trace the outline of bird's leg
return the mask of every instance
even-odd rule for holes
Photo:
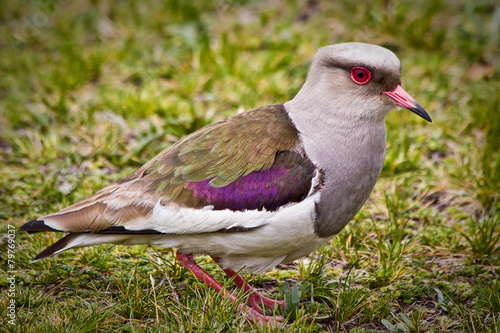
[[[218,292],[222,292],[225,297],[230,297],[230,300],[234,302],[237,301],[237,297],[231,294],[218,282],[209,274],[204,270],[195,262],[192,254],[186,254],[176,251],[176,256],[183,266],[189,270],[200,280],[205,283],[210,287]]]
[[[225,289],[225,288],[195,262],[192,254],[186,254],[176,251],[176,256],[179,261],[185,268],[189,270],[199,279],[218,292],[229,298],[233,302],[239,302],[238,298]],[[271,316],[267,316],[260,314],[258,309],[254,309],[240,302],[238,309],[239,311],[244,310],[249,318],[254,320],[258,323],[266,324],[269,323],[274,324],[279,323],[280,317],[274,318]]]
[[[261,305],[263,305],[267,308],[274,310],[278,305],[278,308],[283,308],[285,302],[276,300],[263,296],[255,290],[239,275],[234,271],[230,269],[223,269],[226,274],[233,279],[233,281],[237,287],[244,290],[245,292],[250,294],[248,304],[255,308],[261,308]]]
[[[234,284],[240,289],[244,290],[245,294],[249,294],[248,304],[259,312],[263,312],[262,306],[263,304],[266,308],[274,310],[277,305],[279,308],[283,308],[285,301],[279,301],[263,296],[255,290],[238,274],[234,271],[230,269],[222,267],[219,263],[219,258],[213,258],[219,265],[228,276],[233,279]]]

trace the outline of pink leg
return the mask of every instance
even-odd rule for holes
[[[230,269],[223,269],[228,276],[232,278],[234,277],[233,281],[239,289],[243,289],[246,293],[250,294],[249,297],[248,304],[253,308],[262,310],[261,305],[263,305],[267,308],[274,310],[276,306],[283,308],[285,301],[279,301],[263,296],[252,288],[243,278],[234,271]]]
[[[233,278],[233,281],[239,289],[243,289],[245,293],[250,294],[249,297],[248,304],[259,312],[263,313],[262,304],[267,308],[274,310],[276,305],[280,308],[283,308],[285,301],[277,301],[261,295],[256,291],[239,275],[234,271],[230,269],[224,269],[223,267],[224,272],[231,278]],[[217,262],[218,264],[218,258],[213,258]]]
[[[177,251],[176,256],[183,266],[188,269],[199,279],[218,292],[222,292],[225,297],[229,297],[232,302],[238,302],[237,297],[228,292],[225,288],[205,271],[195,262],[191,254],[184,254]],[[249,318],[254,320],[259,323],[276,323],[274,318],[270,316],[265,316],[258,312],[258,309],[254,309],[241,302],[238,309],[241,310],[245,309],[246,313]],[[280,318],[276,318],[278,325]]]

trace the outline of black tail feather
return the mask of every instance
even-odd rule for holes
[[[107,228],[96,233],[101,234],[162,234],[162,232],[150,229],[140,230],[129,230],[122,226],[114,226]]]
[[[66,247],[73,238],[77,237],[81,233],[73,233],[67,235],[55,243],[45,249],[29,262],[33,262],[32,263],[53,255],[59,252]]]
[[[33,263],[61,252],[67,249],[75,247],[74,244],[69,247],[67,246],[78,237],[86,233],[78,232],[70,233],[55,243],[45,249],[29,262]],[[122,226],[113,226],[95,233],[98,234],[110,235],[133,234],[145,235],[152,234],[161,234],[161,232],[154,230],[128,230]],[[52,228],[46,225],[43,220],[33,220],[26,223],[18,229],[20,231],[24,231],[28,233],[51,232],[63,232],[63,231]]]
[[[19,231],[25,231],[29,233],[29,234],[41,232],[63,232],[60,230],[54,229],[46,225],[44,221],[42,220],[32,220],[22,225],[19,229]]]

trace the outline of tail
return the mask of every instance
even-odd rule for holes
[[[135,195],[131,196],[123,195],[118,195],[120,184],[116,183],[103,189],[92,196],[59,211],[28,222],[20,227],[19,231],[24,231],[28,233],[51,232],[64,232],[69,234],[44,250],[31,261],[35,262],[69,249],[109,243],[114,244],[126,243],[136,245],[138,240],[148,242],[147,238],[135,236],[131,234],[153,234],[158,232],[152,230],[130,231],[121,226],[127,222],[148,218],[154,203],[137,205],[135,201],[138,197],[144,200],[144,196]],[[109,199],[112,194],[113,198]]]
[[[128,230],[120,226],[113,226],[95,233],[87,232],[80,232],[70,233],[55,243],[45,249],[29,262],[33,263],[73,248],[85,247],[89,246],[107,244],[124,244],[129,245],[146,244],[150,243],[149,238],[156,234],[162,234],[154,230],[140,230],[136,231]],[[55,229],[45,224],[44,220],[32,220],[20,227],[19,231],[24,231],[30,234],[42,232],[63,232],[63,231]]]
[[[76,246],[72,245],[73,244],[76,238],[77,240],[82,233],[71,233],[66,236],[50,246],[45,249],[29,262],[33,263],[45,258],[56,254]],[[61,232],[63,231],[52,228],[45,224],[43,220],[33,220],[26,223],[20,227],[19,231],[24,231],[30,234],[42,232]]]
[[[42,232],[70,232],[66,236],[42,251],[30,262],[36,262],[47,257],[51,256],[72,248],[95,245],[104,243],[98,241],[89,239],[90,232],[95,232],[111,226],[103,217],[103,213],[106,206],[101,203],[91,200],[92,197],[62,210],[56,213],[51,214],[36,220],[29,221],[20,227],[19,231],[24,231],[30,234]],[[88,240],[85,243],[84,239]]]

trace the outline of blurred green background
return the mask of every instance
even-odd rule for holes
[[[98,247],[74,250],[32,265],[27,261],[60,236],[16,234],[17,324],[3,324],[1,331],[85,332],[216,331],[311,331],[498,332],[500,328],[500,84],[500,4],[496,1],[437,0],[307,1],[4,1],[0,7],[0,217],[3,231],[82,199],[131,172],[179,138],[207,124],[251,108],[290,100],[300,88],[317,47],[351,41],[373,43],[392,49],[401,60],[403,86],[428,112],[434,121],[430,125],[409,112],[393,112],[387,117],[388,137],[387,155],[382,176],[368,203],[346,229],[310,258],[249,279],[272,297],[294,299],[293,295],[312,300],[301,307],[293,305],[281,327],[264,329],[235,314],[235,304],[223,301],[174,262],[171,250],[146,247]],[[7,238],[3,237],[0,285],[8,286]],[[6,290],[1,292],[0,316],[4,321],[8,310]],[[206,259],[203,267],[222,279],[222,274]],[[299,288],[289,288],[286,280],[298,282]],[[338,286],[339,276],[349,283]]]

